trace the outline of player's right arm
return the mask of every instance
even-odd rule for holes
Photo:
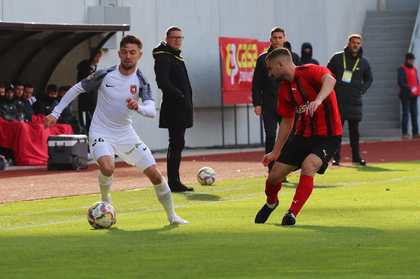
[[[281,152],[282,148],[287,140],[293,127],[294,123],[294,118],[284,118],[284,116],[280,124],[278,133],[276,141],[273,150],[269,153],[263,156],[262,162],[264,166],[268,166],[269,162],[270,162],[277,159]]]

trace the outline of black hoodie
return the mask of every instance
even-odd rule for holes
[[[303,64],[306,64],[311,63],[317,65],[319,65],[319,62],[316,60],[312,58],[313,52],[312,46],[311,43],[307,42],[306,42],[302,44],[301,53],[301,60]],[[309,53],[305,51],[305,49],[310,49]]]

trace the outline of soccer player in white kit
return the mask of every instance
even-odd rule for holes
[[[133,165],[145,174],[153,184],[158,199],[166,211],[168,221],[172,224],[186,224],[190,223],[175,214],[171,191],[167,182],[161,174],[149,149],[140,139],[132,126],[132,112],[135,111],[144,116],[153,118],[156,114],[155,104],[147,77],[137,68],[137,63],[142,55],[142,41],[134,35],[127,35],[122,38],[118,54],[121,60],[121,64],[99,70],[73,86],[61,100],[52,113],[43,120],[45,129],[53,126],[64,108],[74,100],[80,93],[89,92],[95,87],[99,87],[97,104],[89,132],[89,142],[91,155],[99,166],[98,178],[102,201],[111,203],[110,189],[113,181],[113,174],[115,167],[114,158],[116,154],[127,163]],[[140,97],[143,105],[137,104]]]

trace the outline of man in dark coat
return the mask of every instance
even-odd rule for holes
[[[353,34],[348,37],[348,42],[343,51],[334,54],[328,63],[327,68],[334,74],[337,81],[334,88],[336,93],[342,124],[347,120],[349,128],[350,144],[352,151],[352,162],[361,165],[366,165],[366,162],[360,157],[359,150],[359,140],[360,136],[358,127],[359,123],[362,119],[363,114],[362,107],[362,96],[372,84],[373,80],[371,68],[368,60],[363,56],[362,43],[362,37],[357,34]],[[334,157],[333,165],[340,165],[340,151]]]
[[[78,95],[78,110],[79,122],[84,134],[88,134],[90,125],[96,106],[98,93],[98,89],[96,88],[93,90],[87,93]],[[80,62],[77,66],[78,71],[77,76],[77,81],[79,82],[83,79],[94,73],[97,69],[97,65],[99,62],[102,55],[102,49],[92,52],[90,59],[86,59]]]
[[[277,134],[277,128],[283,117],[277,114],[278,93],[280,82],[277,82],[274,78],[269,75],[265,58],[270,52],[279,47],[287,47],[291,53],[293,62],[296,65],[302,65],[299,56],[295,53],[291,51],[291,45],[286,43],[285,30],[279,27],[274,27],[271,31],[271,35],[270,40],[271,44],[268,50],[260,55],[257,60],[252,83],[252,99],[254,107],[254,111],[257,116],[262,114],[265,134],[265,150],[266,154],[270,153],[273,149]],[[268,167],[270,171],[275,161],[271,161]],[[288,182],[287,177],[282,182]]]
[[[185,130],[193,126],[193,115],[192,90],[185,64],[180,54],[181,52],[180,48],[184,39],[182,31],[179,27],[173,26],[166,31],[166,42],[161,42],[153,51],[153,56],[155,60],[154,68],[158,87],[162,90],[162,98],[159,123],[159,128],[167,128],[169,133],[169,144],[167,154],[167,167],[168,183],[172,192],[194,191],[194,188],[187,187],[181,182],[179,172],[182,151],[185,145]]]

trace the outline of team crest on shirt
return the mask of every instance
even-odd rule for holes
[[[93,78],[94,77],[94,73],[92,73],[88,78],[89,80]]]
[[[132,94],[136,94],[137,92],[137,86],[135,85],[131,85],[130,87],[130,91]]]

